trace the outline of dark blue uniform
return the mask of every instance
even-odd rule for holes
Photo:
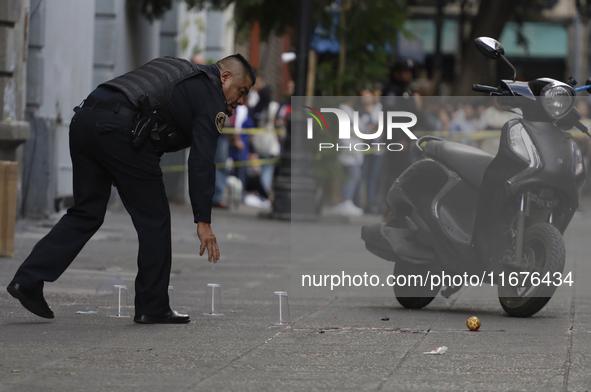
[[[85,107],[77,111],[70,125],[70,151],[73,167],[74,205],[45,237],[39,241],[17,272],[13,281],[28,289],[41,293],[45,281],[54,282],[66,269],[103,222],[112,184],[116,186],[125,207],[130,214],[139,239],[138,272],[135,283],[135,314],[156,315],[169,311],[168,288],[171,266],[171,240],[170,213],[159,164],[162,153],[150,139],[139,149],[133,148],[131,132],[135,122],[128,117],[108,110]],[[214,154],[225,117],[226,103],[221,85],[203,73],[180,82],[174,89],[169,102],[169,110],[178,127],[192,144],[188,162],[189,172],[189,191],[195,222],[211,222],[211,207],[215,186],[215,173]],[[107,87],[98,87],[87,98],[103,102],[116,102],[133,110],[135,108],[123,93]],[[205,66],[210,74],[219,78],[220,72],[216,65]]]

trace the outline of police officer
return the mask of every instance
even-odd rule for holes
[[[253,68],[239,53],[225,58],[212,65],[197,65],[181,59],[167,57],[156,59],[131,72],[102,84],[78,107],[70,125],[70,150],[73,166],[74,205],[45,237],[38,242],[16,273],[6,290],[27,309],[38,316],[49,318],[55,317],[42,295],[44,282],[53,282],[64,272],[86,243],[102,225],[112,184],[116,186],[122,201],[131,217],[139,238],[138,273],[135,282],[135,323],[188,323],[190,317],[170,310],[168,292],[171,263],[171,238],[170,213],[159,164],[162,153],[192,147],[188,159],[189,192],[198,236],[201,242],[200,257],[207,248],[209,262],[219,261],[220,253],[216,238],[210,225],[212,201],[215,185],[214,153],[226,116],[242,103],[256,79]]]

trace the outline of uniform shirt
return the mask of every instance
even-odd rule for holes
[[[217,140],[221,133],[226,114],[226,101],[220,83],[213,82],[204,72],[178,84],[173,91],[168,106],[173,117],[186,136],[192,140],[188,163],[189,194],[194,215],[195,222],[211,222],[212,199],[215,191],[215,183],[216,167],[214,161],[217,144]],[[217,66],[213,65],[203,66],[211,74],[220,80],[220,72]]]
[[[212,197],[215,191],[215,177],[216,169],[214,158],[217,146],[217,140],[221,133],[226,114],[226,100],[220,83],[216,83],[208,77],[206,73],[202,73],[179,83],[174,89],[168,103],[170,113],[180,129],[191,143],[191,149],[188,160],[189,193],[195,222],[211,222]],[[92,92],[89,97],[93,99],[118,103],[131,108],[135,107],[122,92],[102,85]],[[220,73],[217,65],[200,66],[219,79]]]

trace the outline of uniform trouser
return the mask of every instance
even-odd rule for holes
[[[116,186],[122,201],[132,220],[139,239],[138,272],[135,282],[135,313],[147,315],[159,314],[169,310],[168,289],[171,266],[171,241],[170,212],[162,179],[162,172],[159,165],[160,157],[150,140],[140,149],[133,149],[130,133],[132,122],[124,116],[100,109],[82,108],[75,114],[70,126],[70,151],[73,167],[73,182],[74,204],[48,234],[36,244],[31,253],[18,270],[13,281],[38,292],[42,290],[44,281],[53,282],[65,271],[87,242],[102,225],[111,191],[111,183]]]

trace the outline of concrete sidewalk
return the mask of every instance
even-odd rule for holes
[[[174,286],[176,309],[193,317],[189,325],[137,325],[129,318],[112,318],[104,314],[79,314],[75,312],[94,310],[101,300],[95,290],[106,278],[121,278],[129,287],[132,300],[137,242],[131,221],[124,212],[109,212],[104,225],[58,282],[46,285],[46,297],[57,318],[47,321],[29,313],[3,289],[37,240],[49,230],[53,221],[19,221],[15,259],[0,259],[0,387],[0,391],[135,391],[139,390],[260,391],[282,390],[293,391],[456,391],[469,390],[498,391],[582,391],[591,390],[591,290],[586,282],[591,276],[588,241],[589,219],[578,215],[566,233],[567,267],[575,277],[574,288],[563,287],[544,309],[531,319],[507,318],[498,302],[495,289],[466,289],[446,300],[440,296],[424,309],[416,311],[403,309],[392,296],[357,296],[353,290],[345,296],[326,295],[313,297],[292,295],[289,268],[291,249],[292,226],[288,223],[258,219],[254,210],[243,209],[238,213],[214,211],[214,227],[223,257],[216,265],[196,256],[199,246],[189,208],[173,206],[173,271],[170,284]],[[327,267],[342,269],[347,255],[363,258],[368,267],[391,273],[392,264],[366,254],[358,235],[361,224],[380,220],[378,216],[360,218],[346,224],[333,220],[309,224],[316,229],[325,224],[327,238],[345,238],[350,245],[316,257],[328,260]],[[275,290],[288,290],[292,326],[272,328],[269,324],[272,299]],[[201,316],[207,282],[222,284],[223,317]],[[465,319],[475,314],[483,322],[479,332],[468,332]],[[444,356],[421,354],[443,344],[450,349]]]

